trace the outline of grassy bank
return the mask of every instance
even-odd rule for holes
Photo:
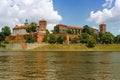
[[[47,45],[39,47],[32,49],[30,50],[37,51],[120,51],[120,44],[111,44],[105,45],[107,44],[100,45],[102,44],[98,44],[93,48],[89,48],[85,46],[87,45],[81,44],[50,44],[48,45]]]

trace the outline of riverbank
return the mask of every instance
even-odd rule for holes
[[[84,44],[51,44],[39,43],[29,44],[25,44],[28,46],[24,49],[22,48],[22,44],[17,44],[19,43],[15,44],[8,44],[6,48],[0,48],[0,51],[120,51],[120,44],[98,44],[94,47],[93,48],[89,48]]]
[[[93,48],[89,48],[84,44],[50,44],[48,45],[47,45],[39,47],[32,49],[29,50],[32,51],[120,51],[120,44],[104,44],[100,45],[102,44],[98,44]]]

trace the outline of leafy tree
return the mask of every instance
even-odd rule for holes
[[[113,42],[120,44],[120,35],[118,35],[115,37],[115,41]]]
[[[87,47],[92,48],[90,47],[95,47],[96,41],[93,36],[89,35],[88,42],[87,43]]]
[[[50,34],[49,30],[47,28],[46,33],[46,35]]]
[[[48,42],[48,35],[45,35],[42,41],[43,42]]]
[[[93,35],[94,33],[94,32],[93,28],[91,28],[87,25],[83,26],[84,29],[82,31],[82,33],[88,33],[89,35]]]
[[[31,24],[27,26],[26,31],[29,33],[38,31],[37,30],[37,23],[33,22]]]
[[[89,34],[85,33],[82,33],[79,37],[81,43],[87,43],[88,42]]]
[[[73,38],[70,40],[72,44],[73,43],[78,43],[79,41],[80,40],[76,37],[74,38]]]
[[[3,32],[0,32],[0,42],[5,40],[5,36]]]
[[[59,27],[54,27],[53,33],[55,33],[53,34],[59,33]]]
[[[74,32],[72,30],[68,29],[67,32],[69,34],[73,34]]]
[[[52,33],[49,37],[49,41],[48,42],[52,44],[55,44],[56,43],[56,39],[54,35]]]
[[[114,35],[112,33],[108,32],[104,33],[102,33],[100,37],[101,39],[100,40],[102,44],[112,44],[114,41]]]
[[[31,36],[33,35],[28,35],[26,38],[26,43],[34,43],[35,41],[33,37]]]
[[[59,36],[57,39],[57,43],[63,44],[63,43],[66,39],[66,37],[64,36]]]
[[[9,27],[8,26],[4,26],[2,29],[2,33],[6,36],[7,36],[11,35],[11,31]]]

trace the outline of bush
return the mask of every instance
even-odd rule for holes
[[[9,44],[9,41],[4,41],[4,44]]]
[[[52,44],[55,44],[56,43],[56,39],[54,35],[51,34],[49,38],[49,41],[48,42]]]
[[[46,34],[42,40],[42,42],[48,42],[48,36]]]
[[[80,40],[76,37],[71,39],[71,43],[78,43],[78,40]]]
[[[89,36],[87,44],[87,48],[88,47],[90,48],[95,47],[96,41],[93,36]]]
[[[66,39],[66,37],[64,36],[59,36],[57,39],[57,43],[63,44],[63,43]]]
[[[31,36],[33,35],[28,35],[26,38],[26,43],[34,43],[35,41],[33,37]]]
[[[2,49],[3,48],[6,48],[6,45],[5,44],[1,44]]]

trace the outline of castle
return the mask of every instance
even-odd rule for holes
[[[69,43],[69,38],[73,38],[78,36],[80,33],[81,35],[81,33],[84,28],[82,27],[70,26],[62,24],[58,24],[54,27],[55,35],[55,36],[59,36],[62,35],[66,36],[66,43],[70,44]],[[20,26],[16,25],[13,29],[13,34],[11,36],[7,36],[6,39],[7,40],[14,40],[12,41],[17,40],[15,41],[25,40],[27,35],[28,35],[30,34],[26,32],[26,29],[28,25],[28,21],[26,19],[24,25]],[[38,30],[32,34],[33,38],[34,38],[35,42],[37,42],[41,43],[43,39],[46,34],[47,21],[43,19],[39,21],[39,26],[37,26]],[[106,24],[103,23],[99,25],[100,29],[101,34],[102,33],[105,33],[106,31]],[[96,34],[97,32],[98,34],[99,30],[94,28],[93,29]],[[71,33],[72,31],[72,35]]]
[[[6,39],[7,40],[17,40],[15,41],[25,40],[27,35],[28,35],[30,34],[26,32],[26,29],[28,25],[27,19],[24,24],[25,25],[20,26],[16,25],[13,29],[13,34],[11,36],[7,36]],[[43,19],[39,21],[39,26],[37,26],[38,28],[38,30],[32,34],[33,38],[34,36],[35,42],[42,42],[42,40],[46,34],[46,31],[47,21]]]

